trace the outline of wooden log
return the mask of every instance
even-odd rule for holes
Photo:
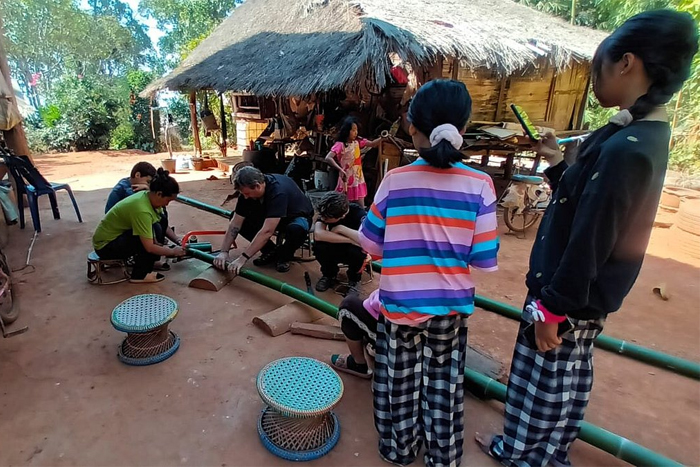
[[[291,325],[296,322],[309,323],[319,320],[325,316],[323,313],[312,308],[297,301],[294,301],[290,303],[262,315],[253,318],[253,323],[269,335],[275,337],[290,331]]]
[[[190,281],[189,286],[190,287],[211,291],[218,291],[234,279],[235,274],[227,272],[223,272],[217,269],[212,265],[199,275]]]
[[[338,325],[331,325],[311,323],[294,322],[290,327],[292,334],[303,335],[316,338],[332,340],[345,341],[345,337]]]

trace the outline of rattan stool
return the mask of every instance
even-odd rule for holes
[[[144,366],[161,362],[173,355],[179,349],[180,339],[174,332],[168,329],[168,325],[178,314],[178,304],[172,299],[162,295],[153,294],[135,295],[124,301],[117,306],[112,313],[111,322],[115,329],[127,333],[127,336],[119,347],[118,356],[119,360],[128,365]]]
[[[337,373],[328,365],[315,359],[300,357],[289,357],[272,362],[262,369],[257,378],[257,387],[260,397],[266,405],[258,421],[258,432],[263,445],[272,453],[284,459],[292,461],[307,461],[319,458],[327,454],[338,442],[340,435],[340,426],[337,416],[331,411],[341,399],[343,392],[343,383]]]
[[[108,260],[100,259],[96,252],[92,251],[87,258],[87,278],[90,283],[101,285],[108,285],[120,283],[130,279],[130,275],[127,270],[126,261],[121,259]],[[123,276],[107,282],[103,281],[103,273],[110,267],[119,268]]]

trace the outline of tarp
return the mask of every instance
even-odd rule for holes
[[[13,94],[12,89],[8,84],[2,75],[0,75],[0,130],[6,131],[10,130],[20,123],[22,119],[20,112],[15,102],[12,98]]]

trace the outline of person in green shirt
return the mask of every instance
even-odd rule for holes
[[[185,255],[185,251],[182,247],[169,248],[158,244],[154,239],[154,225],[160,222],[162,211],[179,194],[179,186],[176,180],[169,176],[168,172],[160,168],[150,183],[149,191],[141,191],[118,202],[105,216],[98,226],[93,236],[92,241],[95,251],[101,259],[121,259],[134,258],[134,266],[131,278],[131,283],[150,283],[162,281],[164,276],[153,271],[155,262],[162,256],[169,257],[180,257]]]

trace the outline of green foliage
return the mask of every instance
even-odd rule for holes
[[[60,109],[55,105],[52,104],[45,107],[39,109],[38,113],[41,118],[42,123],[47,127],[54,127],[60,120],[62,116]]]
[[[114,78],[96,75],[65,76],[56,85],[49,97],[49,101],[59,109],[62,115],[61,122],[67,124],[74,133],[74,149],[79,150],[103,149],[108,147],[110,133],[118,125],[115,116],[120,106],[118,91],[118,80]]]
[[[242,3],[238,0],[141,0],[139,6],[139,12],[146,17],[150,17],[155,19],[160,30],[167,31],[159,41],[161,52],[167,56],[179,56],[189,43],[203,36],[206,37],[222,20],[226,18],[237,4]]]
[[[188,142],[191,138],[191,125],[189,105],[189,96],[182,94],[174,98],[168,102],[168,107],[167,111],[173,116],[174,123],[177,124],[179,134],[183,142]]]
[[[67,74],[102,74],[118,76],[144,62],[144,58],[140,53],[150,48],[150,41],[144,31],[135,24],[127,5],[117,0],[110,1],[110,8],[95,8],[93,13],[81,10],[75,0],[13,0],[3,2],[3,17],[10,68],[25,94],[36,108],[40,106],[40,96],[48,95],[55,83]],[[32,84],[32,77],[40,75],[37,86]],[[117,10],[121,12],[121,18],[111,14]],[[123,18],[127,26],[120,24]]]
[[[120,94],[121,99],[123,103],[116,116],[117,125],[111,134],[110,147],[114,149],[140,149],[146,151],[155,151],[155,146],[150,125],[150,107],[149,100],[137,96],[154,78],[154,74],[138,70],[127,72]]]

